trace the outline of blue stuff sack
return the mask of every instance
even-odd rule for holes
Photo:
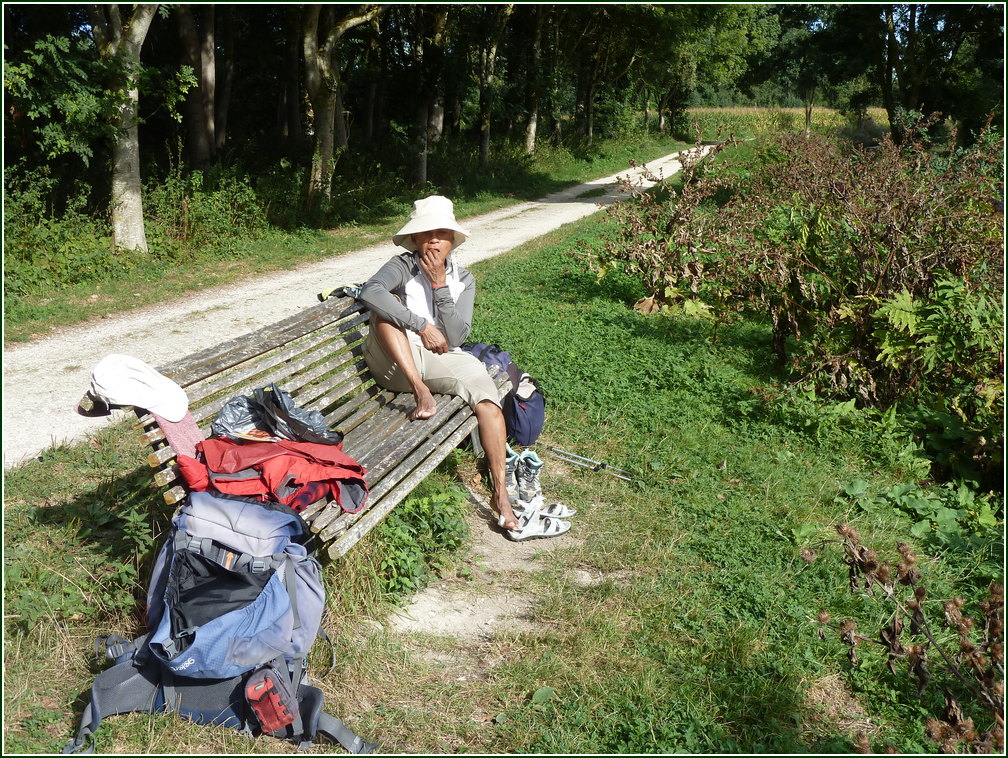
[[[467,342],[461,346],[461,349],[473,355],[481,360],[487,368],[496,367],[500,370],[506,370],[512,363],[511,357],[508,351],[504,350],[496,344],[478,343]]]
[[[508,373],[512,389],[503,399],[501,403],[509,440],[519,445],[526,446],[534,444],[541,434],[545,421],[545,409],[546,399],[536,381],[512,362],[509,352],[495,344],[479,343],[464,343],[461,348],[479,358],[488,369],[495,367]]]
[[[546,399],[535,380],[512,363],[508,368],[508,373],[511,380],[512,389],[505,398],[502,404],[509,439],[522,446],[532,445],[538,440],[545,422],[545,411]]]

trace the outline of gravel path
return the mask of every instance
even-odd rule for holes
[[[84,439],[111,419],[91,419],[76,414],[76,404],[90,385],[90,370],[108,353],[126,353],[155,366],[275,322],[317,302],[316,294],[324,289],[367,279],[394,251],[390,242],[232,285],[185,295],[173,301],[72,327],[30,343],[3,349],[3,470],[35,457],[51,446]],[[471,237],[457,252],[463,267],[515,248],[561,226],[597,212],[622,196],[616,178],[636,173],[628,170],[552,194],[548,197],[459,221],[471,231]],[[649,170],[668,176],[681,169],[677,153],[648,163]],[[117,412],[111,420],[122,418]]]

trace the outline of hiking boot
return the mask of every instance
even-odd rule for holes
[[[523,502],[530,503],[537,497],[542,497],[542,492],[539,475],[544,463],[533,450],[524,450],[519,459],[517,474],[518,488],[518,500]]]
[[[509,502],[513,504],[517,502],[519,498],[519,488],[517,474],[519,467],[520,457],[518,453],[511,449],[509,445],[506,448],[505,484],[508,495]]]

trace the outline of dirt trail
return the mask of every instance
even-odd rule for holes
[[[119,412],[107,419],[90,419],[75,413],[77,403],[90,384],[90,370],[109,353],[126,353],[157,366],[267,325],[317,303],[316,294],[323,289],[366,279],[394,252],[389,242],[283,272],[183,296],[168,303],[137,310],[66,329],[31,343],[3,349],[3,464],[5,470],[31,459],[50,446],[80,440],[101,426],[123,417]],[[457,250],[461,265],[466,266],[517,247],[552,230],[596,212],[624,196],[617,183],[618,176],[639,176],[639,172],[629,170],[567,189],[539,200],[459,221],[471,231],[471,238]],[[682,168],[675,153],[647,164],[649,170],[669,176]]]

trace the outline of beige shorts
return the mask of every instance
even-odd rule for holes
[[[500,408],[500,400],[497,387],[481,361],[469,353],[462,351],[453,351],[442,354],[436,354],[417,344],[410,342],[414,360],[424,382],[432,392],[459,396],[473,408],[480,402],[488,399]],[[390,360],[372,331],[368,333],[363,346],[364,356],[369,368],[379,385],[395,392],[412,392],[411,387],[396,363]]]

